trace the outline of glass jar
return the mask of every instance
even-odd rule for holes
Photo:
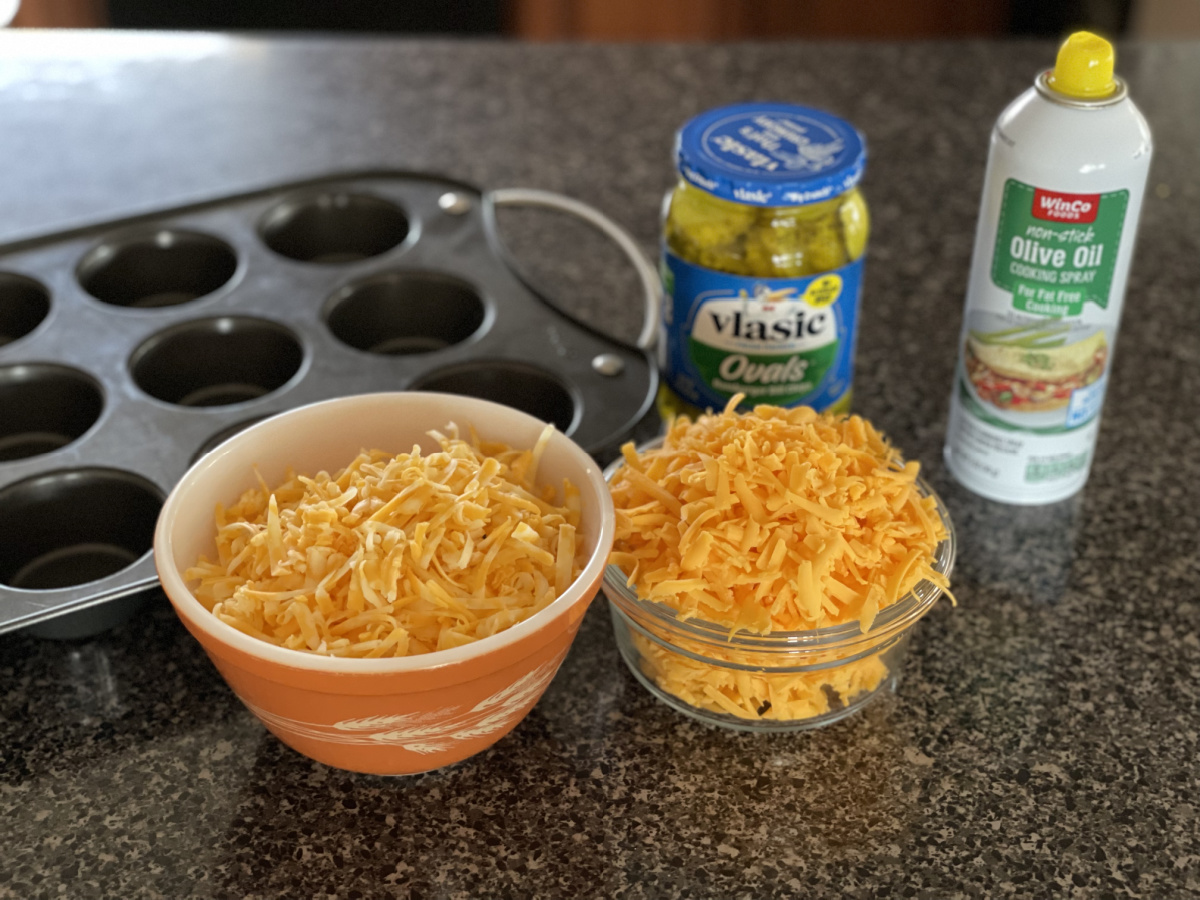
[[[850,405],[859,295],[869,227],[869,213],[858,186],[865,164],[865,143],[847,122],[817,110],[782,104],[744,104],[708,111],[685,124],[677,138],[678,183],[666,196],[663,212],[663,259],[664,298],[658,357],[663,376],[658,408],[663,417],[723,408],[732,395],[744,393],[743,409],[762,402],[780,406],[811,405],[819,411],[847,411]]]

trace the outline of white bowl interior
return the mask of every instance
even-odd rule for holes
[[[155,541],[156,560],[164,586],[189,619],[224,642],[287,665],[333,671],[397,671],[459,661],[514,640],[560,614],[603,571],[614,532],[611,500],[599,466],[575,442],[557,432],[540,461],[536,482],[559,486],[565,476],[581,491],[582,519],[579,537],[587,552],[586,566],[574,585],[548,608],[514,627],[477,643],[422,656],[380,660],[339,659],[302,653],[271,645],[241,633],[210,615],[185,585],[183,574],[202,554],[212,558],[216,553],[214,511],[218,503],[229,505],[258,483],[255,467],[269,486],[282,482],[289,467],[302,475],[345,468],[363,449],[379,449],[392,453],[408,452],[417,444],[427,453],[439,449],[436,441],[428,436],[430,429],[445,432],[451,422],[458,424],[462,438],[469,438],[469,425],[484,439],[501,441],[515,448],[532,448],[546,424],[520,411],[484,400],[448,394],[405,392],[360,395],[312,404],[263,421],[228,439],[188,470],[170,494],[160,514]]]

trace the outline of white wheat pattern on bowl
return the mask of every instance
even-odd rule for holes
[[[389,745],[401,747],[412,752],[427,754],[447,750],[457,742],[486,736],[506,726],[514,717],[534,703],[551,681],[566,654],[565,652],[466,710],[459,706],[427,712],[349,719],[330,724],[311,723],[274,714],[248,703],[247,707],[266,724],[295,735],[333,743]]]

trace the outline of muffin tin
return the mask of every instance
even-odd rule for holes
[[[150,550],[155,521],[165,496],[193,461],[247,425],[295,406],[337,396],[408,389],[471,395],[513,406],[554,424],[599,459],[611,454],[651,410],[658,379],[649,351],[606,337],[550,304],[517,275],[497,235],[494,210],[504,191],[490,194],[458,181],[431,175],[382,171],[338,174],[14,242],[0,248],[0,632],[36,625],[34,631],[63,638],[101,630],[157,583]],[[645,260],[636,258],[649,305],[652,301]],[[511,191],[507,200],[538,202],[538,193]],[[561,197],[559,208],[579,212],[579,203]]]

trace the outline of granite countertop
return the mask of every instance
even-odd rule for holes
[[[0,33],[0,240],[339,169],[385,167],[442,172],[489,188],[516,185],[563,191],[607,211],[653,253],[674,128],[695,112],[730,101],[769,98],[805,102],[845,115],[866,133],[871,153],[864,188],[873,216],[859,344],[856,406],[924,467],[958,524],[957,609],[943,602],[918,626],[898,692],[817,733],[760,737],[703,728],[652,699],[620,663],[603,601],[594,604],[560,673],[526,721],[486,753],[446,770],[396,780],[354,775],[314,764],[280,744],[239,704],[159,594],[134,619],[89,641],[46,641],[21,633],[0,636],[0,898],[553,897],[1182,897],[1200,894],[1200,526],[1195,485],[1200,481],[1200,44],[1121,45],[1117,64],[1155,132],[1156,151],[1095,467],[1084,493],[1052,507],[1015,509],[975,498],[948,478],[940,454],[988,133],[995,116],[1054,55],[1047,43],[785,44],[718,46],[522,46],[498,42],[260,39],[142,34],[112,36]],[[514,214],[505,226],[523,266],[568,308],[622,338],[637,333],[634,281],[612,250],[542,216]]]

